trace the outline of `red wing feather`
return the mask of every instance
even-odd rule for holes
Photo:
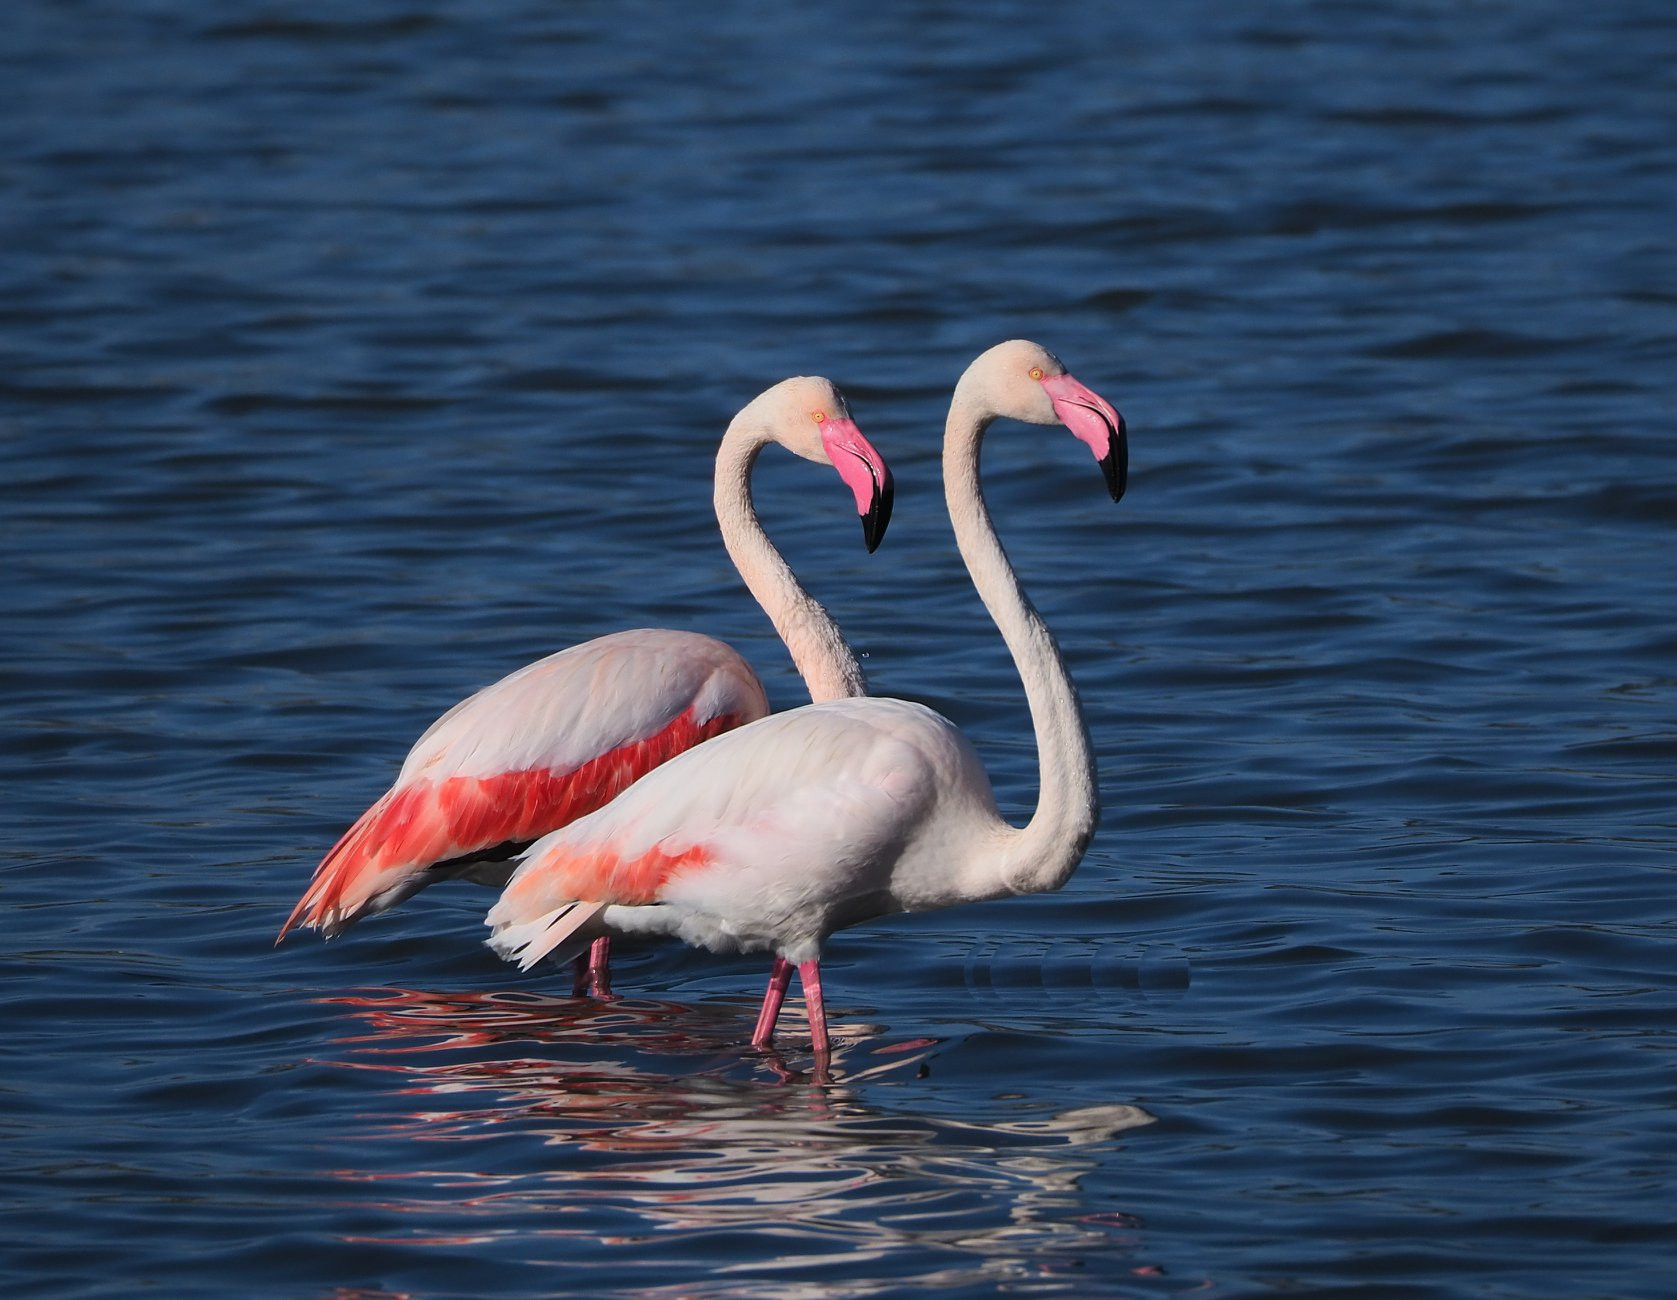
[[[508,772],[489,777],[457,776],[438,782],[419,782],[392,790],[366,811],[327,853],[278,937],[301,925],[333,934],[367,913],[382,910],[426,884],[425,873],[440,864],[506,847],[509,853],[606,804],[636,780],[671,757],[740,724],[736,715],[721,715],[700,723],[690,708],[653,736],[617,747],[564,774],[541,768]]]

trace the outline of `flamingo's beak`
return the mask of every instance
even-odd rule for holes
[[[1128,459],[1126,426],[1121,414],[1104,399],[1069,374],[1063,373],[1040,381],[1052,402],[1056,414],[1074,435],[1090,447],[1100,464],[1109,491],[1115,503],[1122,498],[1127,484]]]
[[[829,418],[821,426],[822,443],[835,468],[854,494],[857,510],[862,522],[865,544],[869,553],[874,552],[882,540],[891,517],[893,501],[893,482],[891,474],[883,459],[861,433],[854,421],[844,418]]]
[[[870,554],[876,550],[883,538],[891,517],[893,502],[893,484],[887,469],[877,488],[869,508],[862,516],[865,547]]]

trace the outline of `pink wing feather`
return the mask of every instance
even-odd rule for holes
[[[654,767],[710,738],[768,713],[762,685],[740,656],[725,644],[696,634],[650,629],[618,633],[576,646],[527,666],[459,703],[429,728],[409,753],[395,785],[356,821],[322,861],[279,937],[299,925],[319,928],[330,937],[365,914],[384,910],[437,878],[462,873],[486,854],[503,859],[550,831],[602,806]]]

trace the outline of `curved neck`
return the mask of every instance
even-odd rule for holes
[[[1038,749],[1040,790],[1037,809],[1025,827],[1004,834],[996,857],[981,869],[995,891],[1021,893],[1056,889],[1069,878],[1092,838],[1099,812],[1095,762],[1078,697],[1053,636],[1023,592],[992,525],[981,491],[979,466],[981,441],[994,415],[958,390],[949,410],[943,460],[946,498],[960,553],[978,591],[1012,655],[1027,697]]]
[[[770,618],[815,702],[867,694],[866,680],[854,654],[832,617],[801,585],[762,528],[751,499],[750,476],[756,458],[769,439],[736,418],[725,433],[716,459],[714,504],[725,547],[751,593]]]

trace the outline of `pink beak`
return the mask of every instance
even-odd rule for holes
[[[856,424],[851,419],[828,419],[820,426],[823,446],[842,480],[851,488],[863,526],[865,545],[870,554],[875,551],[883,537],[891,516],[893,500],[893,483],[891,474],[882,457],[864,437]]]
[[[1113,500],[1120,501],[1127,483],[1127,434],[1123,418],[1107,401],[1066,372],[1040,381],[1052,402],[1055,413],[1077,438],[1090,447],[1100,464]]]

